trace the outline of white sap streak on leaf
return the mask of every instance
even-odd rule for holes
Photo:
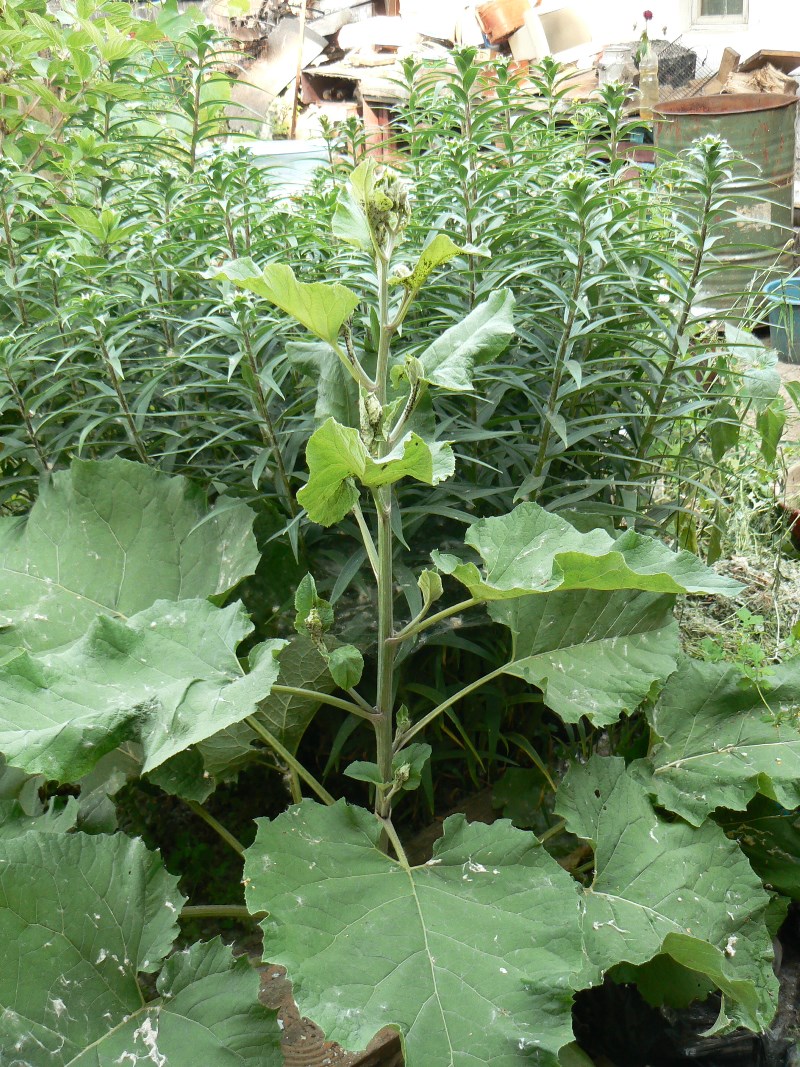
[[[134,1033],[134,1039],[140,1039],[145,1046],[148,1052],[147,1058],[157,1067],[166,1067],[167,1057],[160,1053],[157,1047],[158,1035],[158,1026],[157,1021],[154,1025],[152,1018],[148,1016]]]

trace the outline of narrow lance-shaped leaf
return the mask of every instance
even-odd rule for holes
[[[622,712],[632,712],[648,695],[654,683],[664,682],[676,668],[680,647],[677,624],[672,615],[674,597],[638,592],[561,591],[540,596],[490,602],[489,613],[494,620],[510,628],[514,634],[513,659],[505,671],[541,688],[545,703],[566,722],[577,722],[584,715],[596,725],[607,725],[617,720]]]
[[[228,262],[218,270],[217,275],[268,300],[290,315],[317,337],[332,344],[336,342],[344,322],[352,315],[359,301],[357,295],[339,283],[303,283],[298,281],[289,265],[271,263],[261,271],[250,257],[245,257]]]
[[[583,891],[585,952],[590,965],[605,970],[621,961],[641,964],[663,951],[683,966],[709,977],[726,996],[728,1018],[759,1031],[768,1025],[776,1007],[777,985],[771,968],[772,945],[763,917],[770,899],[741,851],[713,823],[694,828],[682,822],[669,822],[657,816],[642,786],[629,773],[622,758],[594,756],[588,765],[572,767],[559,790],[556,809],[572,832],[595,846],[595,873],[591,886]]]
[[[662,805],[698,826],[717,806],[741,811],[758,792],[778,799],[786,809],[800,806],[800,731],[797,727],[797,695],[800,690],[800,659],[771,667],[769,679],[760,687],[744,677],[738,668],[724,664],[706,663],[685,659],[662,693],[650,714],[652,727],[659,739],[648,759],[635,765],[640,777]]]
[[[742,588],[739,583],[715,573],[688,551],[674,552],[661,542],[629,530],[615,539],[602,529],[582,533],[563,518],[532,503],[522,503],[506,516],[483,519],[469,528],[465,540],[483,559],[485,566],[483,574],[474,563],[465,563],[449,553],[433,552],[433,559],[440,571],[453,576],[467,587],[473,597],[484,600],[499,600],[563,589],[635,589],[663,593],[706,592],[732,596]]]
[[[454,469],[454,457],[449,445],[440,442],[428,443],[414,433],[407,434],[390,453],[381,459],[375,459],[369,453],[356,428],[341,426],[331,418],[310,437],[306,455],[309,471],[308,482],[298,494],[298,500],[306,509],[311,520],[327,527],[341,520],[355,505],[359,495],[354,478],[369,488],[393,483],[404,477],[410,477],[433,486],[450,476]]]
[[[205,601],[186,601],[175,604],[160,602],[125,623],[100,616],[84,638],[62,651],[32,657],[24,652],[0,668],[0,748],[12,765],[62,781],[75,781],[90,770],[101,757],[125,741],[138,740],[144,749],[143,774],[179,753],[253,713],[259,701],[267,696],[278,675],[277,653],[285,642],[267,641],[251,658],[251,672],[244,674],[234,649],[253,629],[240,604],[220,610]]]
[[[0,519],[0,652],[19,645],[33,651],[57,647],[82,636],[98,614],[128,617],[152,605],[155,600],[174,600],[223,595],[255,568],[259,557],[252,529],[254,514],[246,505],[225,503],[209,514],[203,496],[182,477],[168,477],[144,465],[117,458],[107,461],[74,461],[69,471],[56,473],[44,487],[27,517]]]
[[[576,884],[531,836],[504,823],[467,825],[462,816],[450,817],[430,863],[409,869],[379,851],[380,825],[371,813],[339,803],[327,809],[307,801],[270,823],[262,820],[245,864],[246,899],[251,910],[270,909],[264,924],[266,957],[289,967],[299,1008],[347,1048],[362,1049],[381,1026],[395,1025],[403,1036],[406,1067],[450,1067],[470,1063],[507,1067],[535,1063],[556,1067],[558,1049],[572,1041],[569,976],[582,965]],[[358,959],[358,968],[347,967],[347,959]]]
[[[177,933],[177,918],[185,899],[177,891],[177,878],[166,873],[157,854],[123,835],[99,836],[31,832],[4,842],[0,879],[0,937],[4,946],[4,966],[0,975],[0,1046],[15,1062],[56,1067],[103,1067],[107,1064],[135,1062],[192,1067],[201,1054],[209,1064],[235,1063],[255,1067],[277,1067],[281,1062],[277,1021],[258,1001],[258,976],[244,958],[237,961],[220,941],[193,946],[162,963]],[[158,999],[146,1001],[136,975],[157,972]]]

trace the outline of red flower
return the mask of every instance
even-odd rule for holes
[[[653,15],[652,10],[648,9],[643,12],[643,17],[645,21],[649,21],[653,19]]]

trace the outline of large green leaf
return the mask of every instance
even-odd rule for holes
[[[688,551],[674,552],[661,542],[629,530],[616,539],[600,528],[582,533],[564,519],[532,503],[522,503],[507,515],[480,520],[468,529],[465,540],[483,559],[485,566],[483,575],[474,563],[466,563],[449,554],[434,551],[433,560],[442,572],[453,576],[467,587],[473,597],[484,600],[498,600],[562,589],[634,589],[662,593],[705,592],[731,596],[742,588],[740,584],[714,572]]]
[[[770,899],[737,845],[712,823],[696,828],[681,822],[667,822],[656,814],[644,789],[626,769],[624,759],[594,757],[588,765],[572,767],[559,790],[556,811],[566,819],[568,829],[595,846],[595,872],[593,882],[584,892],[585,953],[591,967],[605,970],[620,961],[641,964],[663,951],[683,966],[710,978],[734,1005],[728,1016],[757,1031],[768,1026],[776,1006],[777,984],[771,969],[772,945],[763,917]]]
[[[136,973],[157,971],[177,933],[177,917],[184,901],[177,889],[178,879],[165,872],[158,854],[148,852],[141,842],[121,835],[47,834],[29,833],[3,843],[3,862],[0,866],[0,942],[4,947],[4,965],[0,972],[0,1047],[34,1063],[68,1063],[75,1055],[143,1004]]]
[[[35,1067],[76,1065],[98,1067],[137,1062],[191,1067],[204,1052],[207,1064],[268,1066],[280,1064],[277,1026],[269,1012],[257,1004],[258,976],[245,960],[234,961],[229,950],[219,942],[197,945],[167,960],[157,980],[159,999],[146,1003],[136,974],[158,971],[177,933],[177,917],[183,903],[175,878],[165,871],[158,856],[124,835],[97,836],[29,833],[4,842],[0,879],[0,935],[5,961],[0,974],[0,1046],[13,1062]]]
[[[245,257],[228,262],[218,270],[217,274],[236,285],[270,301],[291,316],[318,338],[335,344],[345,320],[350,318],[359,302],[358,295],[339,283],[303,283],[298,281],[289,266],[273,263],[260,270],[251,258]]]
[[[52,475],[27,517],[0,519],[0,651],[16,646],[35,651],[55,648],[82,636],[98,613],[126,618],[150,606],[156,599],[174,600],[223,595],[256,568],[259,553],[252,533],[253,513],[245,505],[225,503],[209,516],[203,495],[181,477],[168,477],[144,465],[117,458],[107,461],[75,461],[69,470]]]
[[[245,856],[246,896],[250,909],[271,912],[264,924],[266,957],[289,967],[299,1008],[345,1047],[363,1048],[380,1027],[393,1024],[403,1034],[407,1067],[485,1064],[502,1067],[526,1064],[556,1065],[558,1049],[571,1042],[569,975],[580,967],[581,952],[576,885],[531,835],[503,823],[468,825],[461,815],[448,819],[431,862],[409,869],[378,851],[381,826],[369,812],[339,803],[327,809],[307,801],[272,822],[260,821],[256,840]]]
[[[321,705],[318,699],[272,691],[268,697],[260,702],[254,717],[262,722],[292,753],[296,751],[302,737]],[[326,663],[309,637],[300,634],[290,640],[280,654],[278,683],[284,686],[309,690],[323,694],[332,692],[335,687]],[[199,748],[207,772],[214,778],[230,777],[263,753],[263,749],[253,747],[259,736],[244,723],[239,723],[202,742]]]
[[[509,627],[514,634],[513,659],[505,671],[543,689],[544,702],[565,721],[576,722],[584,715],[597,725],[606,725],[617,720],[622,711],[632,712],[649,693],[654,683],[664,682],[676,668],[679,651],[678,627],[672,616],[673,597],[663,595],[625,591],[614,592],[576,591],[490,602],[489,612],[493,619]]]
[[[306,455],[309,471],[308,482],[298,494],[298,500],[306,509],[311,520],[327,527],[340,521],[355,505],[359,495],[354,479],[369,487],[376,487],[392,483],[404,477],[410,477],[433,486],[453,474],[454,458],[449,445],[442,443],[428,443],[414,433],[407,434],[389,454],[379,460],[372,457],[363,442],[357,429],[340,425],[333,419],[328,419],[309,439]]]
[[[90,770],[102,756],[125,741],[140,740],[144,751],[143,773],[151,770],[180,752],[253,713],[259,701],[267,696],[278,675],[277,653],[285,642],[268,641],[246,675],[236,656],[236,647],[253,629],[240,604],[218,609],[206,601],[184,601],[177,603],[159,602],[125,622],[100,615],[84,637],[65,650],[32,656],[24,652],[0,667],[0,748],[12,765],[59,780],[75,781]]]
[[[697,826],[718,806],[741,811],[758,792],[778,799],[785,808],[800,807],[800,732],[795,725],[800,686],[800,658],[772,668],[768,684],[759,687],[745,678],[737,667],[716,663],[704,663],[685,659],[664,690],[651,713],[651,723],[659,739],[648,760],[636,764],[645,782],[663,805]]]
[[[479,305],[463,320],[445,331],[418,356],[423,368],[421,379],[448,391],[469,391],[473,389],[472,374],[475,363],[496,358],[508,345],[514,335],[513,313],[514,297],[508,289],[497,290],[484,302]]]
[[[286,346],[286,355],[290,362],[313,379],[315,395],[315,420],[321,424],[330,417],[343,425],[357,427],[359,423],[358,388],[352,376],[344,366],[341,360],[328,343],[307,341],[309,342],[289,342]]]
[[[110,1067],[114,1064],[161,1064],[165,1067],[193,1067],[200,1062],[215,1067],[280,1067],[284,1062],[280,1047],[280,1031],[273,1014],[258,1003],[259,977],[245,954],[234,957],[229,947],[216,938],[213,942],[193,944],[189,949],[173,955],[167,960],[157,981],[158,1001],[149,1003],[130,1016],[126,1022],[70,1063],[70,1067]]]

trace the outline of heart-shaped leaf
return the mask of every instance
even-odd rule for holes
[[[359,302],[358,296],[340,283],[299,283],[289,265],[270,263],[261,271],[251,258],[245,257],[227,263],[217,271],[217,275],[269,301],[290,315],[317,337],[332,344],[336,342],[344,322],[349,319]]]
[[[407,476],[433,486],[453,474],[454,458],[449,445],[442,443],[429,443],[414,433],[407,434],[390,453],[380,459],[371,457],[356,428],[342,426],[330,418],[309,439],[306,455],[309,471],[309,481],[298,494],[298,500],[306,509],[311,520],[327,527],[340,521],[356,504],[359,494],[354,478],[369,488],[387,485]]]

